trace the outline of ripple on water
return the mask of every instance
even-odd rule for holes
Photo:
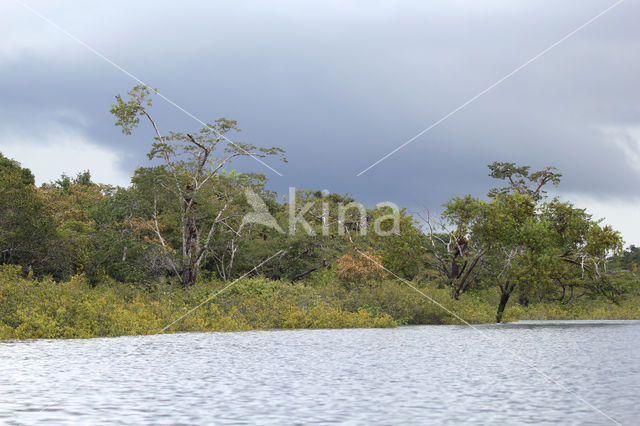
[[[257,331],[237,333],[200,333],[80,340],[0,342],[0,422],[18,422],[158,424],[221,422],[225,423],[309,423],[313,422],[386,423],[519,423],[608,424],[611,420],[579,400],[586,401],[622,423],[635,424],[640,415],[640,321],[523,321],[517,323],[476,327],[427,326],[380,329]]]

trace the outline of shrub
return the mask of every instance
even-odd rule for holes
[[[293,284],[258,278],[241,281],[192,312],[193,308],[214,295],[228,284],[219,282],[200,283],[187,289],[177,286],[138,287],[104,280],[93,287],[83,275],[73,276],[69,282],[58,283],[50,279],[35,280],[22,277],[20,267],[0,267],[0,338],[79,338],[160,333],[166,325],[188,313],[167,332],[215,331],[239,331],[252,329],[295,328],[390,327],[397,326],[397,322],[387,314],[376,315],[366,311],[353,312],[345,310],[330,300],[323,300],[318,290],[300,283]]]
[[[339,280],[348,287],[354,284],[359,285],[367,284],[385,278],[387,274],[382,266],[382,257],[380,256],[365,254],[356,255],[350,254],[345,254],[337,260],[337,272]]]

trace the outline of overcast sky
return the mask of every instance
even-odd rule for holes
[[[640,1],[626,0],[389,158],[357,177],[358,173],[616,2],[612,0],[394,1],[129,1],[87,2],[23,0],[33,9],[159,91],[204,122],[223,117],[237,120],[242,130],[238,139],[264,146],[280,146],[287,150],[288,164],[267,161],[283,174],[282,178],[249,158],[236,164],[239,169],[266,173],[270,187],[284,194],[289,186],[348,193],[370,205],[387,200],[414,210],[425,206],[436,211],[453,195],[485,195],[491,184],[486,165],[493,161],[510,161],[538,168],[553,164],[565,174],[558,193],[620,229],[628,243],[640,244],[640,222],[637,218],[640,201],[640,30]],[[130,77],[13,0],[1,0],[0,12],[0,151],[32,169],[40,183],[89,168],[97,181],[126,186],[135,167],[145,165],[152,138],[151,129],[143,125],[134,136],[121,135],[108,111],[115,96],[137,84]],[[201,125],[161,99],[156,99],[153,112],[163,132],[197,130]]]

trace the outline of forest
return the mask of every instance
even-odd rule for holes
[[[236,142],[238,123],[222,118],[193,133],[160,132],[152,114],[152,89],[138,85],[110,106],[116,124],[124,134],[148,134],[149,151],[147,164],[136,169],[127,188],[95,183],[89,171],[36,186],[33,172],[0,153],[0,338],[68,338],[168,332],[284,328],[384,327],[412,324],[449,324],[499,322],[523,319],[640,319],[640,293],[638,283],[639,248],[625,248],[620,233],[579,207],[549,195],[548,191],[561,183],[562,174],[551,166],[533,172],[529,167],[506,162],[490,163],[488,172],[495,182],[484,197],[452,197],[438,214],[408,211],[388,204],[367,208],[350,196],[313,190],[294,190],[285,199],[268,189],[265,175],[233,170],[233,160],[242,157],[286,159],[283,149]]]

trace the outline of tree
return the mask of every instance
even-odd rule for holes
[[[381,256],[381,263],[395,274],[409,280],[418,280],[427,278],[430,272],[428,254],[421,250],[416,250],[417,247],[428,247],[429,239],[412,216],[408,215],[405,209],[399,209],[399,220],[397,232],[382,236],[375,232],[368,232],[366,241],[360,242],[366,244],[366,249]],[[381,209],[375,209],[370,213],[374,217],[385,212]]]
[[[432,219],[426,220],[432,244],[429,251],[437,261],[434,265],[449,279],[454,299],[470,287],[470,277],[473,272],[477,280],[499,289],[500,297],[495,320],[500,322],[508,302],[515,292],[520,293],[520,303],[526,306],[530,298],[564,300],[569,289],[569,300],[573,297],[573,288],[581,288],[584,294],[603,295],[613,300],[620,290],[607,273],[606,266],[612,255],[621,251],[622,241],[619,233],[608,226],[602,226],[583,210],[555,199],[548,201],[545,189],[547,184],[559,185],[561,175],[551,166],[530,174],[528,166],[497,162],[490,165],[490,176],[508,182],[508,186],[489,190],[487,202],[468,196],[451,200],[442,216],[446,223],[436,228]]]
[[[196,134],[172,132],[163,136],[150,113],[152,91],[147,86],[137,86],[128,92],[129,98],[126,102],[120,95],[116,95],[116,102],[112,107],[111,112],[117,119],[115,124],[121,127],[124,134],[130,134],[139,124],[141,117],[145,117],[153,127],[155,134],[155,141],[148,155],[150,160],[159,159],[163,164],[152,174],[153,181],[149,182],[154,190],[153,208],[148,219],[159,244],[168,255],[171,268],[180,278],[183,286],[187,287],[195,283],[203,260],[209,251],[212,238],[218,226],[225,221],[230,202],[226,194],[216,192],[216,188],[212,187],[219,172],[235,158],[241,156],[264,157],[270,155],[282,156],[283,150],[275,147],[267,148],[257,148],[249,143],[230,142],[224,147],[222,157],[213,157],[219,145],[225,141],[229,141],[227,135],[239,131],[235,121],[222,118],[208,124]],[[180,218],[181,252],[178,256],[174,256],[173,249],[165,240],[159,221],[158,198],[162,196],[170,198],[178,209]],[[221,204],[214,213],[211,209],[211,203],[214,199]],[[138,181],[148,175],[140,173]]]
[[[73,178],[64,173],[61,176],[58,180],[49,185],[45,185],[46,188],[48,186],[53,187],[58,187],[66,190],[72,185],[78,185],[87,187],[95,184],[91,181],[91,174],[89,170],[86,170],[77,174],[75,178]]]
[[[448,284],[451,288],[451,297],[456,300],[470,287],[481,261],[491,247],[491,239],[478,238],[477,228],[486,217],[487,202],[468,196],[462,198],[457,197],[449,201],[440,219],[435,218],[428,213],[420,215],[427,228],[426,233],[429,238],[428,244],[421,247],[431,256],[430,265],[446,278]]]
[[[93,285],[108,275],[120,281],[132,281],[143,282],[155,276],[152,259],[148,259],[154,250],[146,250],[142,234],[133,219],[134,212],[138,212],[139,201],[135,192],[131,189],[93,183],[88,172],[82,172],[73,179],[63,174],[61,178],[38,189],[39,197],[44,201],[56,227],[57,239],[51,261],[51,273],[57,278],[66,278],[77,273],[83,273]]]
[[[239,271],[249,269],[255,261],[248,262],[247,259],[261,259],[281,249],[286,249],[282,254],[261,269],[267,277],[274,279],[287,279],[293,281],[304,279],[312,273],[332,266],[339,257],[352,247],[344,229],[356,232],[360,230],[362,210],[354,207],[343,213],[341,218],[340,209],[354,201],[351,197],[339,194],[297,189],[290,197],[287,203],[283,204],[276,203],[275,197],[265,199],[268,209],[281,229],[279,230],[258,225],[253,227],[254,231],[253,238],[244,253]]]
[[[494,197],[499,194],[506,194],[516,191],[522,194],[530,195],[536,202],[546,197],[545,186],[550,183],[557,187],[563,174],[558,173],[555,167],[549,166],[533,173],[529,173],[530,166],[518,166],[514,163],[502,162],[495,162],[488,166],[491,171],[490,176],[496,179],[506,180],[509,184],[507,187],[491,189],[489,193],[489,197]]]
[[[12,174],[16,174],[19,176],[18,181],[24,186],[35,185],[35,178],[30,169],[21,167],[20,163],[12,159],[6,157],[0,153],[0,175],[4,176]]]
[[[542,279],[545,271],[543,260],[546,254],[547,243],[547,232],[536,214],[536,206],[532,196],[527,194],[522,194],[517,191],[506,194],[497,194],[488,205],[484,219],[474,231],[474,237],[485,241],[489,248],[484,267],[487,278],[500,289],[500,299],[496,315],[496,322],[500,322],[505,308],[513,292],[518,288],[525,287]]]
[[[616,259],[617,264],[622,268],[627,271],[636,272],[640,266],[640,247],[634,245],[630,245],[623,253],[619,255]]]
[[[55,228],[51,217],[48,213],[33,184],[34,180],[33,175],[29,169],[23,169],[17,162],[8,159],[0,154],[0,263],[16,264],[31,268],[38,273],[45,272],[49,261],[55,235]]]
[[[495,240],[494,250],[488,258],[487,266],[500,290],[501,297],[496,316],[497,323],[501,321],[502,315],[512,293],[517,290],[521,293],[521,301],[528,301],[530,297],[564,302],[568,286],[570,291],[569,301],[573,296],[573,288],[580,288],[587,294],[604,296],[612,300],[621,293],[616,283],[606,271],[607,264],[613,255],[621,250],[622,240],[619,233],[608,226],[602,226],[582,209],[576,209],[569,203],[563,203],[556,199],[542,203],[535,203],[531,195],[521,195],[517,192],[496,195],[494,219],[500,223],[498,232],[492,233]],[[556,296],[560,290],[562,295]]]
[[[231,201],[227,210],[224,226],[218,227],[212,239],[209,258],[205,266],[212,270],[216,271],[218,276],[224,281],[231,279],[238,270],[245,272],[250,271],[256,263],[270,255],[270,253],[258,257],[247,256],[251,246],[267,238],[267,230],[262,225],[243,222],[244,216],[251,211],[245,190],[249,190],[273,208],[275,201],[275,194],[264,188],[265,177],[261,174],[245,173],[231,171],[217,175],[215,187],[221,192],[226,194]]]

